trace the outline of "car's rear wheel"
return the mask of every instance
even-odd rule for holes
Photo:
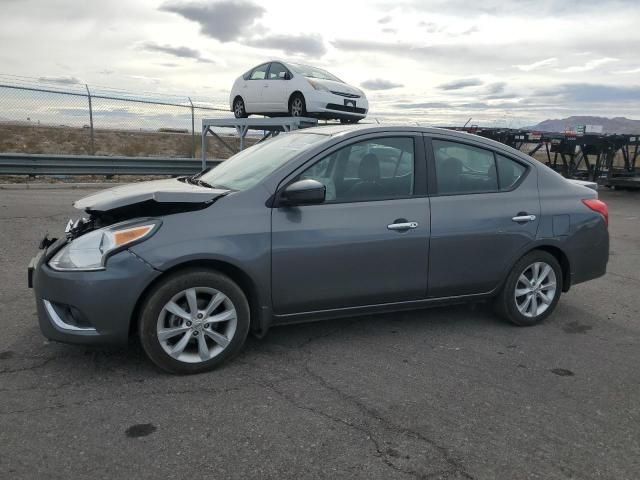
[[[249,329],[250,315],[247,300],[241,289],[229,278],[217,272],[206,270],[189,270],[169,277],[158,285],[148,297],[143,307],[139,323],[139,332],[142,345],[147,355],[158,367],[169,372],[185,374],[203,372],[213,369],[238,352],[244,343]]]
[[[517,262],[510,273],[496,302],[497,311],[506,319],[519,326],[528,326],[540,323],[552,313],[558,303],[562,289],[562,268],[554,256],[544,251],[536,250],[527,254]]]
[[[297,117],[306,116],[307,112],[306,109],[306,105],[304,97],[300,94],[294,94],[291,98],[289,102],[289,114],[293,117]]]
[[[234,101],[233,106],[233,110],[235,118],[247,118],[248,116],[243,99],[241,97],[237,97]]]

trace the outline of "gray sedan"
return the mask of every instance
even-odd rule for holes
[[[194,373],[212,369],[239,351],[249,332],[263,337],[271,325],[427,307],[435,304],[490,301],[500,315],[517,325],[527,326],[539,323],[552,313],[563,291],[605,273],[609,250],[607,207],[592,189],[564,178],[532,158],[496,142],[463,133],[431,128],[374,126],[324,126],[281,135],[243,151],[213,169],[194,176],[134,184],[96,193],[74,203],[86,216],[68,224],[65,235],[58,240],[45,237],[29,268],[29,282],[34,288],[41,331],[52,340],[75,343],[125,342],[136,332],[148,357],[159,367],[175,373]]]

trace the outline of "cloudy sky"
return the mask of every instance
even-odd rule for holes
[[[40,78],[61,84],[84,83],[133,91],[188,95],[224,104],[234,78],[254,65],[270,58],[293,59],[325,68],[346,81],[364,88],[371,101],[371,116],[390,121],[417,121],[434,124],[471,122],[484,125],[525,126],[547,118],[558,118],[578,114],[640,118],[640,1],[636,0],[521,0],[505,1],[433,0],[249,1],[114,0],[104,1],[52,0],[0,0],[0,74]]]

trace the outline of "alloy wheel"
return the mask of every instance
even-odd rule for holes
[[[533,318],[543,314],[551,305],[556,295],[557,284],[555,271],[550,265],[544,262],[535,262],[524,269],[518,278],[515,287],[514,295],[517,308],[520,313],[526,317]]]
[[[238,99],[234,104],[234,114],[236,118],[240,118],[244,117],[245,113],[245,109],[244,104],[242,100]]]
[[[221,353],[231,342],[235,334],[237,326],[237,316],[234,304],[226,295],[216,289],[207,287],[194,287],[182,291],[172,297],[161,310],[157,321],[156,332],[159,343],[167,354],[179,361],[187,363],[196,363],[208,361]]]
[[[302,116],[303,110],[303,102],[301,98],[299,97],[295,97],[291,102],[291,116],[297,117]]]

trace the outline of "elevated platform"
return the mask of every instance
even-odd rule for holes
[[[298,129],[312,127],[318,125],[318,119],[307,117],[285,117],[263,118],[226,118],[207,118],[202,120],[202,168],[206,169],[206,159],[207,135],[210,134],[214,137],[232,153],[237,153],[235,149],[222,139],[212,128],[234,128],[240,137],[240,151],[245,147],[245,138],[250,129],[264,132],[259,142],[283,132],[287,132]]]

